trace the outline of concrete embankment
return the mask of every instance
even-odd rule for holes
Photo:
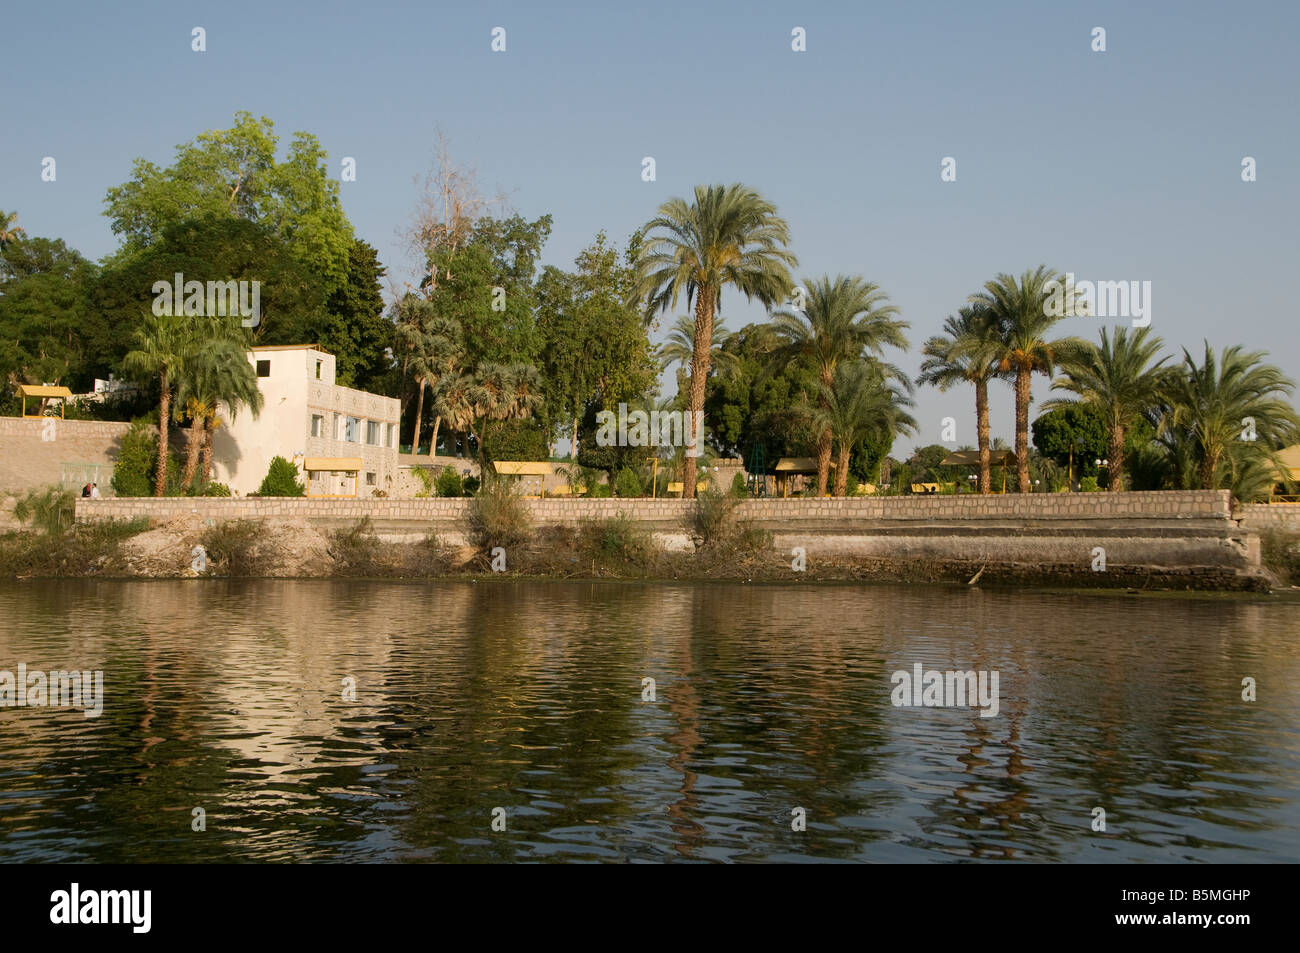
[[[772,555],[781,555],[788,566],[797,548],[804,552],[810,571],[820,564],[857,568],[856,577],[962,579],[982,569],[987,581],[1100,586],[1250,589],[1266,587],[1269,575],[1261,569],[1259,526],[1300,529],[1300,508],[1285,517],[1254,509],[1238,522],[1227,491],[1165,491],[1161,492],[885,497],[846,499],[745,500],[732,513],[741,524],[767,533]],[[77,520],[198,518],[204,521],[258,520],[277,525],[308,525],[319,531],[348,528],[367,518],[375,535],[387,542],[411,542],[432,535],[453,546],[467,542],[469,499],[392,499],[349,500],[173,498],[78,500]],[[534,526],[576,528],[623,514],[645,527],[665,550],[688,552],[696,547],[693,501],[641,499],[528,500]]]

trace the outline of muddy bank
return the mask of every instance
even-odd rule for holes
[[[1267,569],[1247,570],[1230,566],[1154,566],[1111,559],[1100,572],[1088,561],[1027,563],[1008,560],[935,558],[922,555],[884,556],[808,548],[800,557],[768,533],[739,525],[710,539],[688,534],[669,541],[628,521],[537,527],[526,541],[502,548],[468,545],[461,535],[407,534],[396,540],[380,537],[364,519],[348,528],[326,529],[303,519],[216,520],[192,514],[163,520],[86,524],[54,538],[33,532],[9,532],[0,537],[0,575],[11,577],[78,576],[137,578],[187,578],[249,576],[289,578],[435,578],[502,575],[584,579],[688,579],[755,582],[887,582],[1003,585],[1041,588],[1074,587],[1144,591],[1175,590],[1264,591],[1287,587],[1292,580]],[[1298,547],[1283,545],[1277,551],[1294,553]]]

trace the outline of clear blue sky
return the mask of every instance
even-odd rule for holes
[[[332,175],[345,154],[358,160],[358,181],[341,186],[348,217],[399,280],[415,273],[400,239],[438,125],[449,135],[455,155],[523,214],[555,216],[544,262],[565,266],[601,227],[620,243],[668,197],[687,194],[696,183],[743,181],[773,200],[791,225],[801,275],[859,273],[883,286],[911,323],[912,351],[895,359],[914,374],[923,340],[992,275],[1045,263],[1083,278],[1153,281],[1153,326],[1172,348],[1239,343],[1268,351],[1289,375],[1300,378],[1300,332],[1289,280],[1297,261],[1300,3],[1159,3],[842,3],[464,4],[353,2],[286,4],[264,2],[11,5],[5,11],[6,80],[0,104],[0,208],[17,211],[28,234],[62,238],[97,259],[117,244],[102,213],[106,189],[125,180],[138,155],[169,165],[176,145],[207,129],[228,127],[238,109],[273,118],[284,147],[295,130],[312,131],[329,151]],[[920,443],[937,442],[944,416],[958,419],[958,444],[974,444],[972,392],[919,391]],[[762,309],[731,295],[722,306],[729,328],[762,318]],[[994,436],[1012,436],[1009,388],[994,387]],[[1099,318],[1074,318],[1061,331],[1095,337]],[[957,158],[957,182],[940,182],[940,160]],[[57,182],[40,181],[41,158],[57,158]],[[193,26],[207,29],[207,53],[189,49]],[[1241,159],[1258,161],[1258,182],[1241,182]],[[1091,29],[1106,28],[1108,52],[1091,51]],[[507,29],[507,52],[489,50],[495,26]],[[807,30],[807,52],[791,51],[791,29]],[[641,181],[641,158],[657,161],[657,182]]]

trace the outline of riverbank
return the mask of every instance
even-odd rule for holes
[[[520,500],[519,525],[502,539],[474,530],[473,501],[456,499],[351,501],[315,500],[79,500],[75,528],[54,537],[22,532],[0,536],[0,575],[9,577],[82,576],[133,578],[233,577],[437,579],[485,574],[547,578],[946,583],[1151,590],[1263,591],[1300,582],[1300,527],[1266,525],[1258,531],[1232,516],[1226,492],[927,498],[870,500],[666,501],[634,500]]]

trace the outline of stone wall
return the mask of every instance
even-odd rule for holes
[[[131,425],[125,422],[65,420],[56,417],[36,418],[0,417],[0,489],[17,492],[64,483],[70,488],[79,488],[85,481],[98,481],[102,493],[111,493],[109,482],[122,437]],[[53,439],[42,439],[46,434]]]
[[[1234,511],[1234,517],[1238,519],[1243,528],[1255,531],[1278,530],[1300,534],[1300,504],[1239,504]]]

